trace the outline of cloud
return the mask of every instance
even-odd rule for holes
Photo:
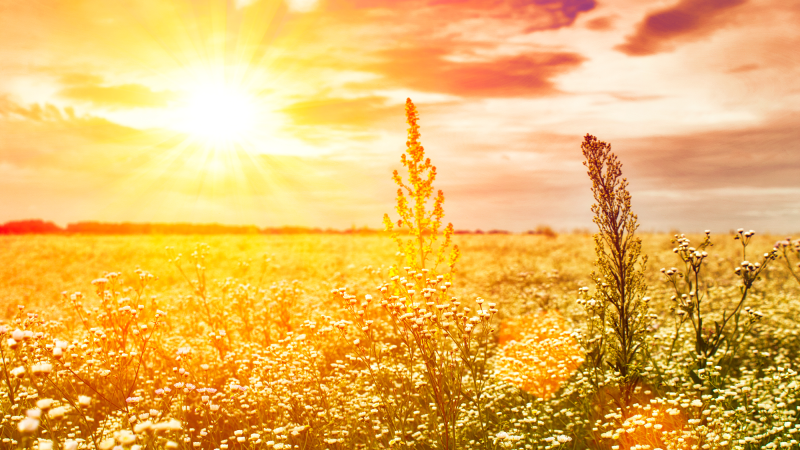
[[[746,64],[740,65],[731,69],[726,72],[730,73],[739,73],[748,72],[756,70],[757,70],[761,67],[757,64],[751,63],[750,64]]]
[[[2,96],[0,99],[0,117],[9,118],[17,117],[35,121],[64,121],[64,115],[57,107],[51,104],[46,104],[43,106],[38,104],[34,104],[26,108],[14,102],[7,96]]]
[[[59,93],[60,97],[91,103],[96,106],[104,106],[113,108],[162,107],[167,106],[178,97],[177,93],[170,91],[155,91],[145,86],[138,84],[127,84],[112,86],[102,86],[86,84],[86,85],[73,86],[62,89]]]
[[[646,16],[638,26],[635,33],[626,37],[626,42],[614,48],[630,56],[644,56],[673,50],[677,42],[695,40],[708,36],[718,29],[726,25],[725,14],[730,10],[747,2],[749,0],[682,0],[673,7],[652,13]]]
[[[624,169],[629,178],[654,189],[674,189],[688,192],[701,189],[745,188],[800,188],[800,179],[795,175],[800,164],[800,130],[796,125],[800,119],[800,113],[791,113],[783,116],[772,117],[764,125],[730,130],[712,131],[673,136],[657,136],[641,139],[619,139],[614,144],[626,166]]]
[[[289,10],[296,12],[306,12],[313,11],[317,6],[318,0],[287,0]]]
[[[382,76],[381,80],[365,83],[385,87],[402,87],[423,91],[449,94],[466,97],[493,97],[544,96],[558,92],[553,83],[552,78],[578,67],[585,59],[579,54],[567,52],[536,52],[475,62],[457,62],[446,59],[448,53],[444,48],[434,47],[384,49],[378,53],[383,61],[362,66],[362,70],[373,72]]]
[[[526,25],[522,28],[528,32],[562,28],[573,24],[578,14],[594,9],[597,5],[596,0],[331,0],[325,3],[328,11],[344,11],[377,9],[392,10],[394,14],[411,12],[415,15],[425,15],[435,21],[445,24],[460,20],[477,18],[510,21],[519,21]]]
[[[290,116],[294,124],[314,126],[319,125],[342,127],[351,127],[362,128],[373,124],[379,121],[396,116],[402,116],[402,106],[387,106],[385,97],[372,96],[352,99],[336,98],[328,98],[297,102],[285,107],[280,111]]]
[[[98,85],[103,82],[103,78],[99,75],[80,73],[68,73],[60,76],[59,78],[62,84],[74,86],[77,85]]]
[[[589,21],[585,23],[586,28],[595,31],[605,31],[613,29],[614,16],[601,16],[603,17],[598,17]]]
[[[99,167],[109,168],[121,161],[117,150],[122,147],[141,148],[148,142],[158,141],[159,136],[143,130],[127,127],[97,116],[85,115],[78,116],[71,108],[59,108],[51,104],[22,106],[12,101],[7,97],[0,96],[0,148],[0,164],[10,164],[20,168],[27,168],[40,172],[46,168],[82,172],[86,171],[91,172]]]
[[[636,102],[645,101],[658,100],[666,97],[662,95],[641,95],[624,93],[620,93],[610,92],[609,95],[614,98],[621,101],[628,102]]]

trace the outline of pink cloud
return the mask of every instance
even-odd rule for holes
[[[626,42],[617,46],[616,49],[631,56],[644,56],[672,50],[677,40],[690,41],[705,37],[727,24],[724,13],[747,2],[747,0],[681,0],[676,6],[648,14],[638,26],[634,34],[626,38]]]

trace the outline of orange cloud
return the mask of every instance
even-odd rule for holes
[[[587,22],[585,26],[589,29],[595,31],[605,31],[613,29],[614,18],[610,16],[601,16],[603,17],[598,17]]]
[[[448,52],[446,48],[440,47],[391,48],[380,52],[383,62],[364,65],[362,69],[382,75],[383,80],[365,83],[366,86],[372,85],[397,86],[430,92],[444,93],[468,97],[493,97],[538,96],[548,95],[558,92],[551,80],[556,76],[576,68],[585,60],[580,54],[566,52],[538,52],[498,58],[479,62],[456,62],[446,59]]]

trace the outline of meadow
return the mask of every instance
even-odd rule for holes
[[[443,194],[434,195],[435,170],[419,145],[415,111],[410,104],[408,153],[402,156],[409,182],[397,173],[399,222],[386,216],[387,235],[217,236],[0,236],[1,359],[0,388],[0,448],[77,449],[518,449],[597,449],[622,450],[798,448],[800,383],[798,372],[800,287],[797,276],[800,243],[779,236],[764,236],[742,229],[693,235],[639,234],[629,195],[605,146],[586,137],[584,149],[595,199],[596,235],[455,235],[443,222]]]

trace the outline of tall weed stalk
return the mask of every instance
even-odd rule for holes
[[[421,146],[416,106],[409,99],[406,104],[408,131],[407,150],[400,158],[408,173],[405,181],[396,170],[392,176],[398,187],[396,209],[400,217],[395,224],[386,214],[383,221],[398,245],[398,263],[389,269],[389,280],[380,286],[380,311],[371,311],[372,297],[367,294],[362,301],[340,289],[333,292],[351,313],[357,329],[362,331],[361,338],[354,340],[357,356],[364,365],[381,400],[385,420],[391,430],[390,446],[410,447],[431,446],[446,449],[464,448],[466,441],[471,440],[471,448],[491,448],[493,444],[486,427],[489,420],[485,409],[489,351],[493,343],[491,320],[497,311],[494,303],[485,304],[480,298],[470,307],[450,295],[455,265],[459,257],[458,246],[450,248],[453,224],[442,227],[444,195],[440,190],[433,199],[436,170]],[[462,415],[467,408],[477,412],[480,430],[468,429]],[[393,335],[382,334],[375,320],[380,312],[392,327]],[[419,430],[410,429],[407,424],[426,417],[428,442]],[[391,362],[387,355],[403,355]],[[446,261],[446,270],[439,269]]]
[[[641,251],[641,239],[634,234],[638,228],[637,217],[632,211],[631,196],[627,189],[628,183],[622,176],[622,164],[611,150],[610,144],[600,141],[596,137],[587,134],[581,146],[595,202],[591,208],[598,231],[594,236],[596,258],[595,269],[591,275],[595,288],[592,298],[583,303],[589,307],[592,337],[586,343],[589,363],[593,366],[598,383],[605,368],[612,369],[619,380],[617,393],[613,395],[615,402],[624,410],[630,402],[635,388],[640,380],[641,361],[650,317],[648,299],[645,295],[647,287],[643,273],[647,258]]]

